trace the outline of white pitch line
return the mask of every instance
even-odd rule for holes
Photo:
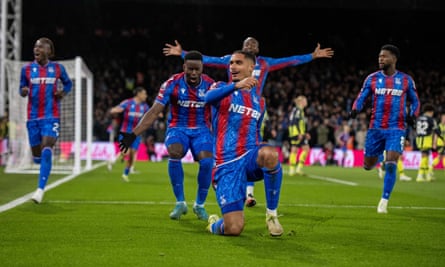
[[[358,184],[358,183],[342,180],[330,177],[321,176],[315,175],[306,175],[306,177],[320,180],[327,181],[335,183],[343,184],[351,186],[357,186]]]
[[[53,203],[84,204],[127,205],[172,205],[176,202],[160,201],[162,202],[148,201],[81,201],[59,200],[49,200],[44,202]],[[291,206],[308,207],[331,208],[375,208],[375,206],[357,205],[333,205],[311,204],[292,204],[280,203],[280,206]],[[29,200],[33,193],[29,193],[19,198],[0,206],[0,213],[6,211],[24,203]],[[315,179],[353,186],[357,186],[358,183],[347,181],[329,177],[314,175],[307,175],[304,177]],[[54,182],[48,185],[44,190],[47,191],[73,179],[82,173],[75,175],[70,175]],[[397,206],[391,206],[391,209],[405,209],[428,210],[445,210],[445,207],[421,207],[411,206],[407,207]],[[105,162],[93,166],[93,169],[104,165],[107,163]],[[206,203],[206,205],[217,205],[214,203]],[[263,206],[265,205],[259,204],[257,206]]]
[[[77,204],[84,205],[82,204],[101,205],[170,205],[175,205],[176,202],[166,201],[104,201],[96,200],[97,201],[84,200],[86,201],[80,200],[73,201],[69,200],[48,200],[47,203],[72,204]],[[343,205],[321,204],[313,204],[291,203],[280,203],[280,207],[302,207],[325,208],[330,209],[334,208],[341,209],[361,209],[366,208],[375,209],[377,206],[369,205]],[[403,209],[410,210],[408,209],[419,210],[432,210],[445,211],[445,207],[404,206],[390,206],[391,209]],[[216,206],[217,204],[213,202],[207,202],[206,205],[211,206]],[[262,207],[265,205],[260,203],[256,205]]]
[[[0,206],[0,213],[1,213],[8,210],[20,205],[30,200],[34,192],[31,192],[19,198],[7,203]],[[73,174],[60,179],[50,184],[45,187],[45,192],[50,190],[64,183],[69,181],[82,174],[86,172],[81,172],[77,174]],[[91,170],[85,171],[87,172],[95,169],[106,164],[106,162],[101,162],[101,163],[94,165],[93,166]]]
[[[280,206],[286,206],[305,207],[330,208],[344,208],[349,209],[353,208],[355,209],[366,208],[370,208],[375,209],[377,205],[373,206],[365,205],[339,205],[319,204],[281,204],[280,202]],[[445,211],[445,207],[432,207],[412,206],[391,206],[388,208],[393,209],[405,209],[426,210],[436,210]]]

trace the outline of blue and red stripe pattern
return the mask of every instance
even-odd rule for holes
[[[124,109],[123,110],[123,114],[121,126],[121,131],[124,132],[132,132],[132,131],[136,126],[143,115],[149,110],[149,106],[146,102],[138,103],[136,102],[134,98],[130,98],[122,101],[119,106]]]
[[[360,111],[363,109],[368,96],[371,96],[372,109],[369,127],[371,129],[375,128],[380,129],[406,129],[406,116],[408,111],[411,116],[418,116],[420,112],[420,104],[415,83],[410,75],[398,71],[394,74],[390,76],[385,75],[382,70],[369,74],[364,82],[360,92],[353,104],[352,108]]]
[[[202,74],[200,83],[195,87],[187,84],[184,73],[179,73],[171,76],[167,81],[163,83],[155,100],[156,101],[165,106],[170,105],[170,110],[167,123],[169,128],[179,127],[190,128],[195,128],[210,127],[210,106],[205,104],[204,98],[207,91],[214,82],[212,78],[205,74]]]
[[[24,86],[29,88],[27,111],[28,120],[54,118],[60,118],[60,100],[56,99],[54,94],[59,88],[59,83],[62,83],[63,88],[60,88],[67,94],[72,90],[72,82],[67,73],[64,66],[56,62],[49,61],[45,66],[41,66],[35,61],[34,61],[23,66],[21,70],[19,94]]]
[[[257,94],[256,88],[249,90],[237,90],[225,97],[219,102],[212,105],[212,114],[213,118],[212,123],[214,139],[215,140],[214,149],[216,164],[219,165],[240,157],[250,150],[255,148],[261,143],[261,136],[259,132],[265,109],[265,100]],[[223,82],[218,82],[210,90],[216,90],[228,84]]]

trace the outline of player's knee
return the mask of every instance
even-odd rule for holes
[[[242,233],[244,225],[240,222],[236,222],[232,223],[228,223],[230,224],[225,223],[224,228],[224,235],[238,236]]]
[[[364,161],[363,168],[368,171],[373,169],[376,165],[378,161],[376,160],[379,158],[375,157],[366,157]]]
[[[169,157],[173,159],[181,159],[183,155],[182,154],[181,152],[177,151],[169,151]]]
[[[177,159],[181,159],[184,155],[183,148],[181,144],[172,144],[167,147],[168,153],[170,158]]]
[[[271,147],[271,157],[270,155],[271,159],[272,159],[278,163],[279,163],[279,154],[275,147]]]
[[[272,168],[276,166],[279,162],[279,156],[277,151],[274,147],[266,146],[261,149],[260,148],[259,155],[261,159],[262,157],[264,164],[264,166],[268,168]]]
[[[374,166],[370,166],[366,164],[365,163],[363,167],[365,171],[366,170],[369,171],[373,169]]]

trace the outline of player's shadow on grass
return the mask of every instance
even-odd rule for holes
[[[75,212],[76,208],[66,208],[66,205],[54,203],[52,203],[48,201],[43,200],[43,202],[39,204],[35,204],[32,200],[29,200],[28,202],[23,205],[19,208],[22,211],[32,213],[45,215],[48,214],[55,214],[68,213]]]

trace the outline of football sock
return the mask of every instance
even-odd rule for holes
[[[300,155],[298,163],[297,170],[301,171],[301,170],[303,167],[308,154],[308,152],[304,150],[303,150]]]
[[[266,209],[266,214],[274,216],[277,216],[277,210],[276,209],[272,210],[270,209]]]
[[[220,235],[224,235],[224,221],[222,217],[221,219],[220,219],[211,225],[211,231],[213,234]]]
[[[392,191],[394,187],[396,180],[396,171],[397,165],[395,161],[386,161],[385,166],[386,173],[385,174],[383,187],[383,191],[382,198],[387,199],[389,199]]]
[[[425,175],[428,171],[428,162],[429,160],[427,156],[422,156],[420,162],[419,170],[418,171],[418,175],[421,176]]]
[[[124,175],[128,176],[130,172],[130,167],[125,167],[124,171]]]
[[[42,189],[44,189],[46,185],[47,181],[49,177],[52,166],[52,149],[48,147],[44,147],[42,151],[40,168],[39,181],[38,187]]]
[[[176,201],[185,201],[183,182],[184,180],[184,173],[181,161],[181,159],[172,159],[170,158],[168,162],[168,171],[173,191],[176,198]]]
[[[250,195],[252,195],[253,197],[254,193],[254,182],[247,181],[249,182],[247,182],[246,191],[246,197]]]
[[[205,204],[204,203],[207,197],[209,188],[211,183],[211,179],[213,163],[213,159],[211,158],[204,158],[199,161],[198,183],[198,190],[196,198],[196,203],[199,205]]]
[[[403,175],[404,173],[404,169],[403,160],[399,158],[399,160],[397,162],[397,171],[399,175]]]
[[[296,167],[297,159],[297,153],[295,152],[290,152],[289,158],[289,162],[290,168],[294,169],[290,171],[294,171],[295,165]]]
[[[266,204],[268,209],[273,210],[277,209],[279,201],[282,181],[282,172],[281,163],[278,163],[273,169],[269,169],[263,168],[264,176],[264,184],[266,196]]]

